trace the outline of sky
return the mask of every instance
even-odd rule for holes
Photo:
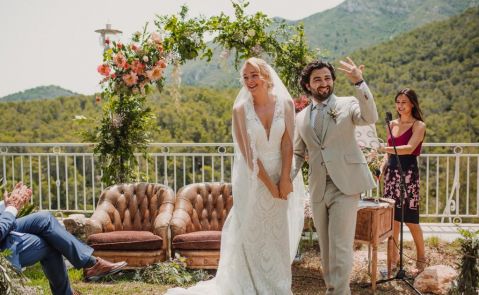
[[[193,17],[202,15],[207,16],[217,15],[223,12],[232,16],[233,10],[230,0],[82,0],[0,0],[0,64],[2,69],[0,73],[0,97],[31,88],[46,85],[56,85],[75,92],[89,95],[100,91],[99,82],[101,78],[96,69],[101,62],[102,48],[99,41],[99,34],[94,31],[105,27],[105,23],[111,23],[113,28],[124,31],[119,40],[127,43],[134,32],[141,30],[146,22],[150,22],[150,29],[154,28],[154,20],[156,15],[174,14],[179,12],[181,5],[186,4],[189,8],[189,15]],[[246,10],[249,15],[261,11],[271,17],[277,16],[291,20],[301,19],[315,13],[332,8],[345,0],[250,0],[250,4]]]

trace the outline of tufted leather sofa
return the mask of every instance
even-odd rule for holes
[[[172,216],[175,200],[175,195],[171,188],[160,184],[146,183],[133,183],[131,184],[119,184],[106,188],[101,194],[98,204],[94,213],[86,223],[87,242],[94,250],[94,255],[113,261],[126,261],[130,267],[136,267],[148,265],[161,261],[165,261],[169,256],[168,228]]]
[[[224,223],[233,204],[233,200],[231,184],[227,183],[193,183],[182,188],[178,191],[171,223],[172,253],[177,253],[187,258],[187,264],[189,268],[217,269],[220,253],[221,231]]]

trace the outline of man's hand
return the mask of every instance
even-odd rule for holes
[[[345,73],[345,74],[352,83],[355,84],[361,81],[363,81],[363,78],[362,73],[365,67],[364,65],[360,65],[358,68],[351,58],[347,57],[348,61],[348,62],[340,60],[341,67],[338,67],[338,70]]]
[[[19,210],[23,207],[24,204],[29,202],[32,194],[32,191],[27,186],[23,185],[24,184],[20,182],[15,185],[15,186],[11,193],[9,194],[5,191],[4,196],[5,207],[12,206]]]
[[[287,200],[288,198],[289,192],[290,194],[293,190],[293,185],[291,179],[288,177],[283,177],[280,179],[279,186],[279,195],[281,199]]]

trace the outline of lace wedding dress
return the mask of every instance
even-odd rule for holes
[[[235,147],[235,159],[233,173],[233,192],[234,204],[223,227],[222,235],[220,261],[216,277],[209,281],[201,282],[188,289],[176,288],[168,290],[166,294],[248,295],[253,294],[292,294],[291,289],[292,278],[291,264],[296,252],[303,225],[304,207],[304,184],[300,172],[293,182],[294,192],[289,195],[288,200],[273,198],[266,186],[257,177],[258,166],[256,160],[260,160],[269,176],[276,184],[279,180],[282,164],[281,143],[283,135],[288,129],[285,118],[295,120],[285,113],[285,108],[292,104],[285,103],[286,99],[277,98],[269,135],[254,111],[252,99],[243,100],[241,104],[244,116],[240,119],[244,124],[246,143],[241,143],[241,136],[235,135],[235,145],[243,145],[243,149]],[[242,153],[237,152],[241,149]]]

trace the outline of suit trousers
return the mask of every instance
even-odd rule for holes
[[[313,200],[312,207],[313,217],[314,223],[318,233],[322,268],[323,274],[327,289],[326,294],[332,294],[339,295],[350,294],[349,282],[353,264],[353,246],[357,215],[357,211],[359,199],[359,195],[345,195],[338,189],[329,176],[327,176],[324,195],[317,200]]]
[[[65,264],[62,256],[65,256],[72,264],[76,268],[83,268],[90,260],[93,250],[92,248],[82,243],[72,235],[48,212],[38,212],[16,220],[15,228],[15,232],[11,232],[8,236],[14,236],[16,241],[12,256],[16,256],[21,267],[24,267],[32,265],[39,261],[48,280],[53,294],[72,294]]]

